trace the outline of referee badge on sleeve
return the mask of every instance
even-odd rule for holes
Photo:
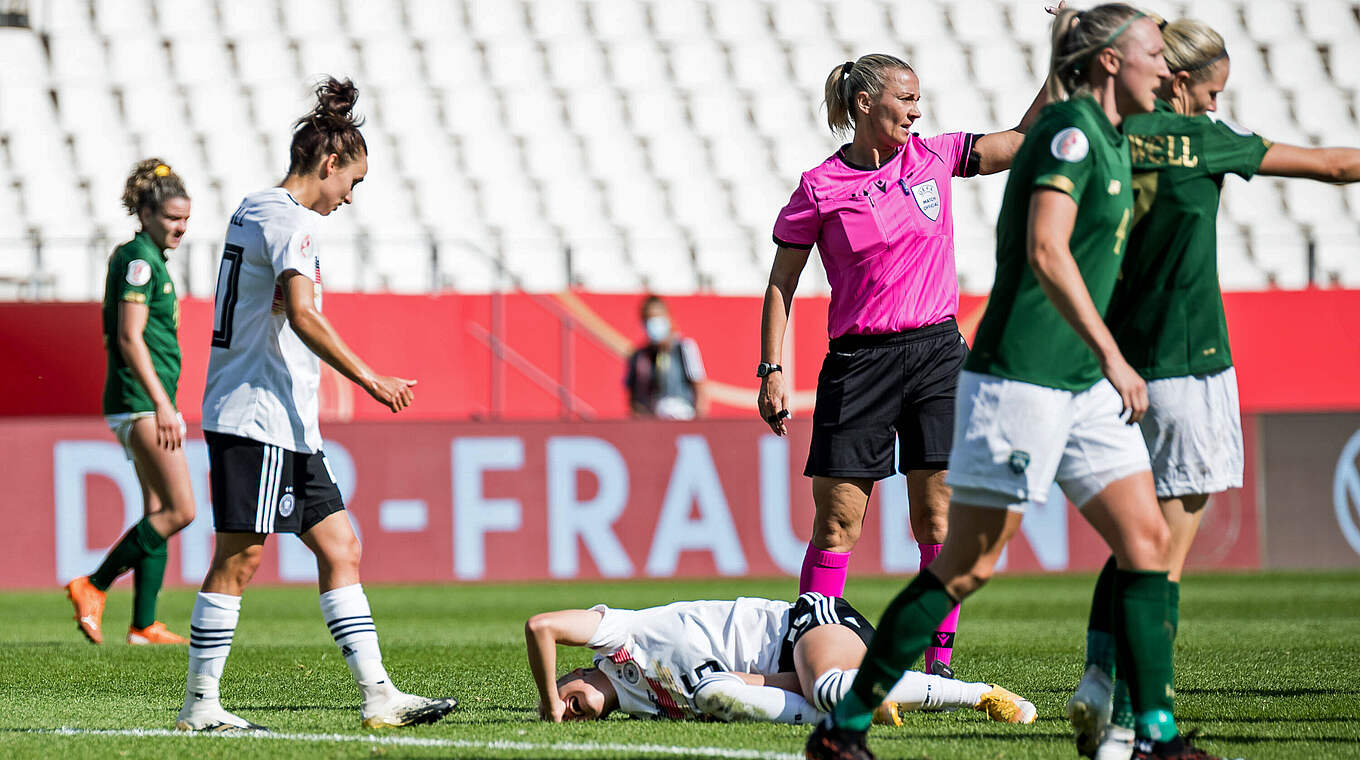
[[[937,181],[933,178],[915,185],[910,188],[911,193],[922,213],[932,221],[937,221],[940,214],[941,203]]]

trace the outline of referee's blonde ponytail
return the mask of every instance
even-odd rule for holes
[[[1106,3],[1084,11],[1069,8],[1058,12],[1052,26],[1050,69],[1046,85],[1050,101],[1055,102],[1068,99],[1087,86],[1091,62],[1102,49],[1115,46],[1118,39],[1136,17],[1144,14],[1132,6],[1122,3]]]
[[[878,96],[882,91],[888,72],[895,69],[913,71],[910,65],[901,59],[887,54],[868,54],[855,61],[849,61],[835,67],[828,76],[824,88],[824,102],[826,109],[828,125],[833,133],[841,134],[853,130],[855,122],[854,99],[859,92],[866,92],[872,98]]]
[[[136,215],[146,208],[160,210],[165,201],[175,198],[190,198],[180,177],[172,171],[168,164],[160,158],[153,157],[138,162],[133,168],[126,181],[121,198],[122,204],[130,215]]]

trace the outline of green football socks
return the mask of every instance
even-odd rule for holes
[[[840,728],[860,732],[867,731],[872,722],[874,709],[885,699],[889,691],[921,656],[928,645],[937,626],[957,603],[948,593],[939,579],[928,570],[924,570],[892,600],[880,621],[850,690],[837,706],[833,714],[833,721]]]
[[[139,629],[146,628],[156,621],[158,595],[161,588],[168,559],[166,544],[163,539],[159,546],[145,555],[133,568],[134,586],[133,611],[132,626]]]
[[[89,576],[92,585],[105,592],[119,576],[130,569],[136,569],[133,625],[142,629],[155,621],[156,597],[161,587],[167,560],[166,539],[157,533],[147,518],[143,516],[120,540],[109,552],[97,570]]]
[[[1174,700],[1172,654],[1172,631],[1167,573],[1117,570],[1114,583],[1114,626],[1118,674],[1127,682],[1134,713],[1135,730],[1138,736],[1156,741],[1168,741],[1175,738],[1178,733],[1173,717]]]

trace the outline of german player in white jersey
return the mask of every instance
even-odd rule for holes
[[[832,709],[849,687],[873,630],[871,623],[843,599],[809,591],[793,603],[756,598],[678,602],[641,610],[614,609],[602,604],[586,609],[568,609],[534,615],[525,625],[528,656],[540,698],[539,715],[549,721],[603,719],[616,710],[639,718],[744,720],[795,724],[816,722]],[[908,670],[877,712],[880,722],[901,724],[901,712],[920,709],[943,710],[971,707],[1001,722],[1030,723],[1035,719],[1035,706],[1017,695],[993,684],[964,682]],[[592,667],[575,669],[556,680],[556,648],[558,644],[589,647],[594,653]]]
[[[230,221],[219,271],[211,352],[203,405],[203,427],[208,447],[216,540],[213,561],[196,601],[191,622],[186,699],[175,725],[182,730],[258,730],[263,728],[226,711],[220,703],[219,685],[239,617],[242,592],[259,566],[265,542],[271,533],[296,533],[317,558],[321,613],[360,690],[362,724],[370,728],[433,722],[452,711],[455,700],[418,697],[397,690],[385,671],[370,608],[359,580],[360,547],[322,448],[317,403],[321,359],[396,413],[411,403],[415,381],[377,374],[347,347],[321,312],[321,259],[315,235],[322,218],[353,200],[353,190],[367,172],[367,149],[352,111],[358,92],[352,82],[329,79],[317,87],[317,107],[294,125],[288,174],[280,186],[247,195]]]

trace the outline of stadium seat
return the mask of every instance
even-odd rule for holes
[[[710,38],[693,38],[675,41],[668,46],[667,52],[668,68],[671,80],[684,89],[690,91],[699,91],[730,82],[730,75],[723,50]]]
[[[310,36],[300,39],[298,43],[298,54],[302,77],[308,80],[312,80],[328,75],[342,79],[349,78],[362,82],[358,51],[350,39],[337,36]]]
[[[643,283],[626,256],[622,242],[613,236],[605,237],[598,234],[568,241],[572,261],[571,286],[598,292],[636,293],[643,289]]]
[[[112,37],[127,33],[134,33],[155,27],[149,0],[94,0],[93,6],[94,12],[95,30],[106,37]]]
[[[403,35],[404,18],[401,5],[397,3],[370,2],[372,0],[342,0],[342,9],[345,20],[345,26],[351,36],[359,40],[391,38]]]
[[[545,41],[543,54],[549,79],[554,85],[565,88],[573,88],[604,84],[607,80],[605,59],[598,42],[588,37],[575,37],[561,36]]]
[[[708,4],[714,35],[720,41],[731,42],[756,36],[764,37],[772,32],[766,4],[760,0],[714,0]]]
[[[651,39],[648,32],[647,11],[646,7],[642,2],[619,3],[608,0],[591,0],[587,5],[591,34],[608,47],[618,42],[633,41],[641,39]]]
[[[470,29],[478,37],[484,39],[518,38],[523,37],[526,30],[525,23],[525,10],[523,4],[517,0],[464,0],[467,21]]]
[[[1300,38],[1282,38],[1278,41],[1270,44],[1267,57],[1272,79],[1280,86],[1286,88],[1306,87],[1326,80],[1326,72],[1323,66],[1318,45],[1313,41]]]
[[[748,38],[730,41],[728,49],[729,59],[733,75],[733,83],[740,88],[758,91],[766,87],[786,85],[789,81],[790,74],[785,53],[781,46],[772,39],[752,35]]]
[[[502,269],[494,255],[468,237],[453,234],[435,238],[437,288],[469,293],[484,293],[506,289],[508,285]]]
[[[608,44],[604,51],[609,64],[611,82],[616,86],[626,89],[656,86],[667,78],[666,61],[658,45],[652,39],[645,37],[630,39],[621,39]]]
[[[468,33],[464,20],[461,3],[452,2],[448,0],[406,0],[405,7],[406,33],[422,42],[458,40],[466,39]]]
[[[279,3],[285,33],[294,40],[333,38],[340,36],[342,31],[338,0],[285,0]],[[412,0],[413,4],[420,0]]]
[[[590,37],[589,27],[585,5],[579,0],[529,0],[526,5],[530,29],[535,38],[544,41],[574,38],[581,39]]]
[[[221,29],[218,14],[213,0],[162,0],[155,5],[157,27],[167,38],[184,38],[212,32]],[[222,21],[235,18],[236,6],[246,4],[227,3],[226,13]],[[277,5],[274,5],[275,24],[277,22]]]
[[[1350,0],[1310,0],[1300,4],[1299,9],[1305,34],[1310,38],[1328,43],[1353,44],[1355,39],[1360,33],[1360,20],[1357,19],[1356,4]]]
[[[1299,35],[1299,17],[1294,2],[1244,2],[1242,7],[1246,30],[1256,40],[1269,43],[1294,39]]]
[[[362,81],[366,86],[383,88],[388,87],[409,87],[423,83],[420,54],[409,38],[395,35],[385,36],[370,35],[359,43],[360,54],[364,64]]]
[[[78,33],[90,33],[93,29],[93,10],[90,0],[34,0],[29,3],[29,18],[32,29],[47,34]]]
[[[50,78],[54,83],[63,84],[90,83],[108,83],[108,71],[104,44],[97,36],[78,34],[53,35],[48,41]],[[19,69],[14,75],[6,74],[0,76],[16,76],[25,69],[38,82],[46,80],[32,66],[30,55],[33,49],[39,49],[37,39],[27,32],[16,30],[3,30],[7,48],[14,44],[14,64]]]
[[[707,41],[708,34],[707,6],[700,0],[651,0],[647,5],[649,12],[651,34],[657,39],[667,42]]]
[[[281,4],[285,9],[292,4],[292,0],[228,0],[217,3],[221,22],[221,31],[226,37],[236,40],[257,36],[272,36],[278,33],[281,19],[280,10]],[[308,34],[316,34],[324,30],[330,23],[328,18],[315,17],[319,26],[309,30]],[[179,0],[158,0],[162,4],[171,4]]]

